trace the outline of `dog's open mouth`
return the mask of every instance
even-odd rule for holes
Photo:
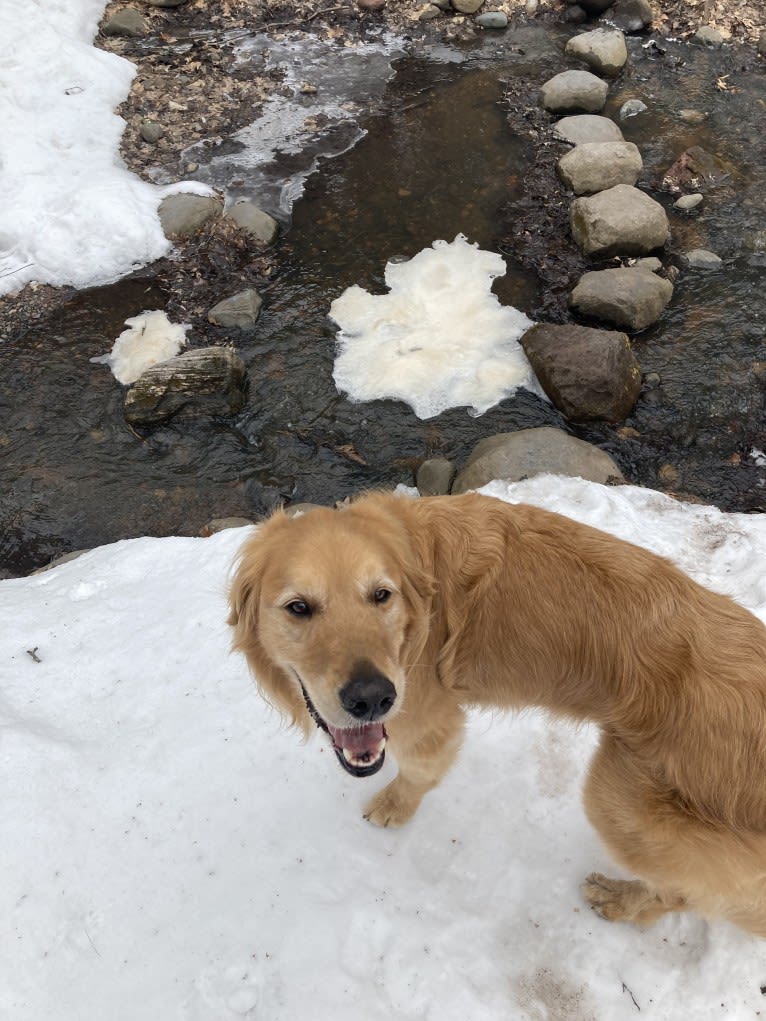
[[[348,772],[357,777],[373,776],[384,764],[387,735],[383,724],[375,722],[352,728],[335,728],[327,725],[327,730],[332,740],[334,749],[341,764]]]
[[[378,721],[349,728],[337,728],[329,726],[315,708],[302,681],[298,678],[308,712],[318,727],[328,733],[333,743],[333,748],[340,763],[352,776],[365,777],[375,774],[384,764],[387,735],[384,725]]]

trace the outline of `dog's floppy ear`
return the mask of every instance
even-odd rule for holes
[[[297,683],[269,657],[261,641],[259,633],[259,608],[261,583],[267,555],[267,535],[275,527],[284,527],[287,522],[283,515],[279,515],[260,527],[242,548],[230,587],[228,624],[234,629],[232,648],[244,654],[259,690],[263,697],[294,725],[301,729],[307,737],[311,730],[311,722]]]

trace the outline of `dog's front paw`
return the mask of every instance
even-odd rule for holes
[[[376,825],[383,827],[400,827],[410,820],[418,808],[423,796],[416,794],[398,777],[372,798],[368,803],[364,811],[364,818]]]

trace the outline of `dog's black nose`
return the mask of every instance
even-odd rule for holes
[[[391,681],[369,664],[363,664],[353,670],[351,679],[341,690],[339,694],[340,701],[344,709],[360,721],[371,722],[385,715],[393,707],[396,697],[396,689]]]

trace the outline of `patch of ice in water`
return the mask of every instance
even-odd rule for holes
[[[518,309],[501,305],[491,290],[492,281],[507,270],[501,255],[485,251],[459,234],[451,244],[440,239],[407,261],[387,264],[384,277],[390,293],[375,296],[354,284],[331,304],[330,315],[340,328],[337,335],[339,346],[334,368],[334,383],[356,402],[392,397],[407,402],[421,419],[430,419],[450,407],[467,406],[475,416],[482,414],[521,386],[543,394],[518,340],[534,323]]]

